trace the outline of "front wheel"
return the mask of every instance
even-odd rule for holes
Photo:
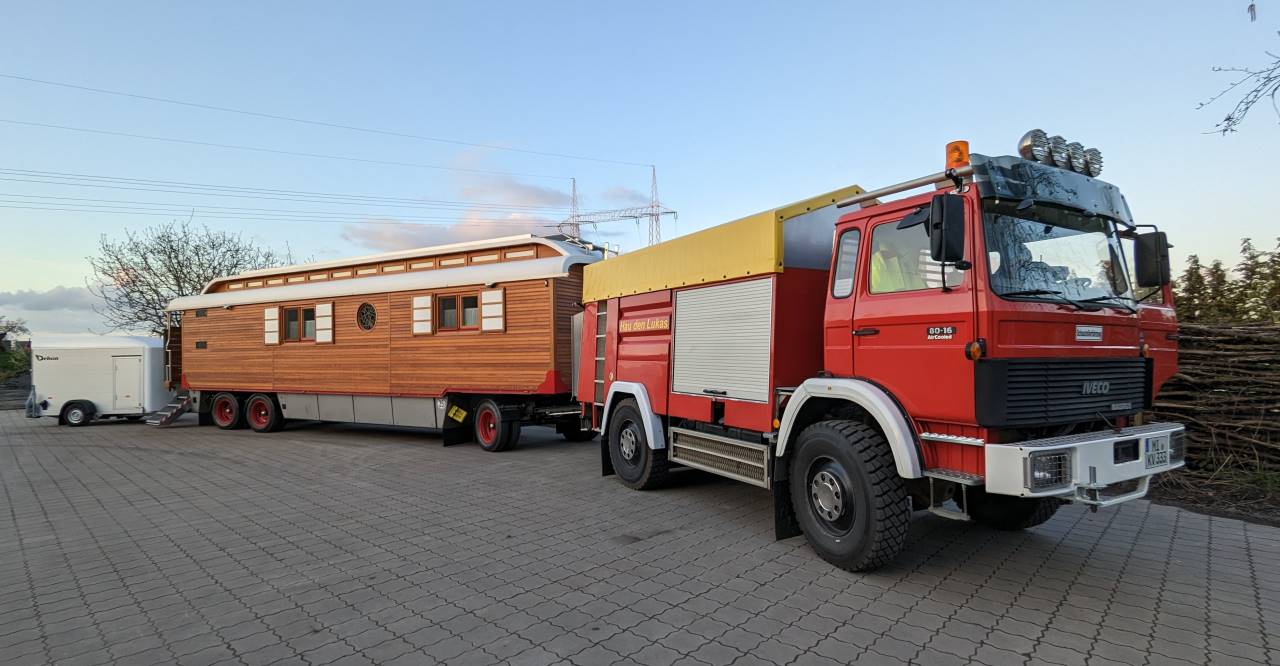
[[[809,426],[799,435],[790,465],[791,500],[799,523],[810,545],[819,556],[836,566],[852,571],[864,571],[876,568],[893,560],[904,547],[911,510],[905,483],[897,473],[894,459],[886,439],[874,429],[855,421],[824,421]]]
[[[236,429],[243,427],[244,421],[240,401],[234,394],[223,392],[213,396],[211,403],[210,416],[214,424],[221,429],[227,430]]]
[[[265,394],[253,394],[245,403],[245,417],[250,428],[256,432],[265,433],[276,431],[283,425],[283,418],[277,403],[272,397]]]
[[[85,425],[92,421],[95,411],[91,403],[83,401],[73,401],[64,408],[62,415],[63,422],[72,427],[80,427]]]
[[[633,489],[642,490],[660,487],[666,483],[669,472],[669,463],[666,449],[651,449],[643,424],[641,412],[635,400],[629,398],[620,402],[609,418],[608,448],[611,462],[616,474],[623,484]]]

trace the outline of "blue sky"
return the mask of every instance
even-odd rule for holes
[[[1257,109],[1240,133],[1225,137],[1205,133],[1229,108],[1195,109],[1230,80],[1211,66],[1262,64],[1264,50],[1280,48],[1280,6],[1262,2],[1258,22],[1251,24],[1239,2],[701,3],[8,3],[0,21],[0,73],[484,144],[657,165],[661,199],[681,214],[669,237],[855,182],[869,189],[939,170],[946,141],[968,138],[975,152],[1008,154],[1023,131],[1037,126],[1102,149],[1107,163],[1103,178],[1122,187],[1137,218],[1169,230],[1175,253],[1233,260],[1241,236],[1252,236],[1268,247],[1279,233],[1273,197],[1280,129],[1270,107]],[[0,168],[517,206],[564,206],[570,176],[578,180],[583,209],[616,208],[649,191],[648,169],[358,133],[102,95],[0,78],[0,119],[388,161],[551,176],[530,178],[308,158],[124,138],[0,122]],[[73,288],[82,286],[97,237],[157,223],[164,217],[0,208],[0,314],[26,317],[37,330],[83,330],[95,321]],[[329,223],[206,220],[302,256],[332,258],[539,227],[480,209],[413,214],[463,219],[451,226],[360,225],[380,208],[276,203],[275,207],[352,213]],[[56,196],[171,204],[271,207],[271,203],[0,181],[0,205]],[[625,222],[601,230],[626,249],[644,244],[644,230]]]

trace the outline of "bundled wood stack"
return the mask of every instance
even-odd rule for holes
[[[1225,325],[1182,324],[1180,334],[1179,373],[1165,386],[1155,401],[1156,418],[1183,422],[1188,428],[1188,467],[1210,471],[1223,467],[1261,471],[1280,471],[1280,326],[1268,324],[1244,325]]]

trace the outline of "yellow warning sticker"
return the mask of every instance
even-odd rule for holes
[[[448,410],[447,415],[449,417],[460,423],[464,421],[468,413],[463,409],[456,405],[454,405]]]

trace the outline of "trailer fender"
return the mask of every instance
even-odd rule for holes
[[[607,395],[603,416],[600,428],[602,442],[607,438],[609,417],[616,402],[629,397],[634,398],[644,418],[645,433],[651,449],[665,449],[665,432],[660,416],[655,413],[651,406],[646,387],[642,384],[632,382],[614,381],[611,385]]]
[[[797,433],[792,432],[797,417],[801,412],[805,402],[813,398],[832,398],[852,403],[867,411],[875,420],[884,434],[891,448],[899,475],[904,478],[922,478],[922,472],[919,451],[913,431],[901,408],[893,398],[879,386],[863,380],[847,378],[810,378],[798,387],[788,402],[781,420],[776,457],[783,457],[788,445]]]

